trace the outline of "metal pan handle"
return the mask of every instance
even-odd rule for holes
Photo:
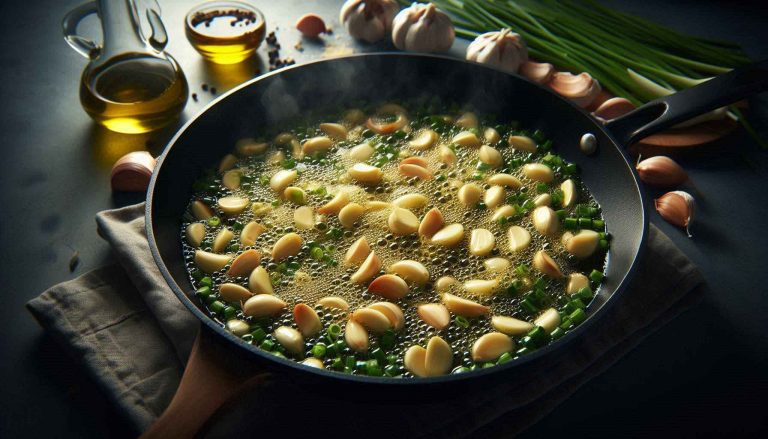
[[[607,130],[623,145],[629,145],[641,139],[697,116],[735,102],[768,89],[768,59],[754,64],[736,69],[707,81],[701,84],[652,101],[627,114],[606,123]]]

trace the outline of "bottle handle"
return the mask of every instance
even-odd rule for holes
[[[79,24],[85,17],[98,12],[98,7],[95,1],[82,4],[65,15],[62,22],[64,37],[67,43],[75,50],[86,58],[93,59],[97,57],[101,51],[102,47],[92,40],[81,36],[77,34],[77,28]]]
[[[157,0],[139,0],[136,5],[140,12],[145,12],[151,33],[148,37],[142,30],[142,36],[153,48],[159,52],[162,52],[167,44],[168,40],[167,32],[161,18],[161,10]],[[140,25],[138,29],[142,29]]]

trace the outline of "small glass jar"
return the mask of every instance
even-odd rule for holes
[[[192,9],[185,18],[185,31],[188,41],[205,59],[218,64],[232,64],[241,62],[250,57],[261,44],[265,37],[266,23],[263,15],[258,9],[244,2],[232,1],[221,1],[204,3]]]

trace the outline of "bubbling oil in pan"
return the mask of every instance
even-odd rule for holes
[[[567,218],[578,218],[585,211],[591,212],[598,232],[604,232],[598,206],[569,165],[549,151],[551,145],[541,134],[518,129],[514,123],[498,125],[480,123],[474,131],[481,140],[484,127],[495,126],[502,139],[492,145],[501,152],[505,163],[495,170],[479,165],[479,148],[453,145],[458,161],[452,166],[440,161],[439,145],[450,145],[455,134],[468,129],[451,123],[461,114],[445,116],[417,113],[409,114],[410,123],[392,135],[377,135],[363,125],[336,117],[329,120],[345,124],[349,134],[346,140],[336,141],[324,156],[300,157],[300,144],[312,137],[326,135],[314,124],[292,129],[293,147],[269,142],[264,153],[239,159],[234,166],[242,171],[241,186],[233,191],[223,187],[220,173],[212,172],[198,181],[192,202],[199,199],[215,210],[218,198],[231,195],[247,198],[261,209],[250,207],[236,217],[217,212],[220,224],[186,215],[180,235],[192,284],[198,289],[212,283],[208,296],[200,295],[212,317],[225,326],[227,320],[240,319],[251,325],[242,341],[261,345],[277,355],[289,356],[271,334],[279,326],[296,327],[291,311],[298,302],[314,307],[325,328],[317,335],[304,339],[304,355],[292,355],[297,361],[317,355],[315,344],[339,344],[325,331],[334,322],[343,328],[352,311],[385,300],[349,280],[358,267],[344,265],[344,253],[362,235],[381,259],[383,270],[399,260],[417,260],[429,271],[430,281],[421,288],[410,284],[410,292],[396,303],[404,313],[405,325],[385,347],[375,335],[370,334],[371,345],[367,352],[355,352],[346,346],[320,358],[326,368],[348,373],[411,377],[415,375],[402,363],[406,350],[415,345],[425,346],[434,335],[443,338],[452,348],[454,374],[516,358],[565,333],[580,322],[568,319],[587,300],[575,305],[565,290],[565,280],[551,280],[532,269],[533,253],[544,248],[559,265],[563,274],[592,272],[592,290],[600,286],[609,236],[601,234],[600,246],[593,256],[580,260],[569,255],[561,241],[562,232],[548,237],[536,232],[529,212],[531,207],[500,225],[490,220],[495,210],[483,207],[468,208],[459,202],[457,192],[462,183],[474,182],[488,190],[487,177],[499,172],[508,172],[523,181],[522,189],[506,191],[508,198],[503,204],[513,202],[523,209],[540,193],[553,193],[566,178],[576,181],[581,214],[576,207],[560,208],[561,230]],[[411,209],[420,220],[430,208],[439,207],[447,224],[461,223],[466,233],[462,243],[450,249],[433,244],[417,235],[395,236],[386,225],[390,209],[367,211],[351,229],[343,228],[336,215],[327,215],[311,230],[297,230],[294,223],[295,204],[281,198],[270,188],[268,179],[281,169],[294,169],[301,172],[294,184],[307,191],[306,204],[315,211],[340,191],[347,191],[351,201],[364,205],[372,201],[390,202],[405,194],[420,193],[430,200],[423,208]],[[276,295],[288,304],[284,313],[271,319],[246,317],[237,303],[227,304],[225,313],[211,304],[223,301],[217,293],[219,285],[228,281],[248,287],[248,278],[226,276],[226,268],[206,276],[194,263],[195,249],[185,239],[186,226],[197,221],[206,224],[205,238],[198,250],[211,251],[212,241],[223,226],[234,230],[251,221],[256,221],[267,227],[252,246],[238,246],[237,231],[228,252],[238,254],[252,248],[262,252],[261,264],[270,274]],[[518,348],[490,362],[472,360],[472,346],[482,335],[494,331],[490,317],[498,314],[532,322],[539,313],[523,306],[522,302],[538,291],[540,310],[553,306],[560,314],[562,327],[533,342],[524,335],[514,336]],[[465,320],[452,315],[450,325],[441,332],[425,323],[416,313],[417,305],[442,301],[433,284],[441,276],[450,276],[462,282],[472,279],[499,279],[500,290],[489,297],[472,296],[458,286],[448,292],[490,306],[490,315]],[[349,178],[347,171],[355,162],[349,156],[349,149],[366,141],[377,150],[366,162],[379,165],[384,174],[381,184],[361,187]],[[297,232],[305,241],[299,253],[278,265],[270,259],[270,249],[279,238],[290,232]],[[425,158],[435,177],[429,180],[404,177],[398,170],[399,161],[410,154]],[[497,242],[490,255],[476,257],[468,252],[469,232],[478,228],[490,229]],[[523,163],[547,162],[555,171],[555,181],[544,188],[522,174]],[[531,242],[524,251],[511,252],[506,231],[513,224],[531,231]],[[431,127],[440,133],[439,140],[426,151],[413,151],[407,145],[422,129]],[[531,136],[539,146],[536,153],[521,152],[507,146],[509,135]],[[490,257],[501,257],[510,261],[510,269],[503,273],[487,273],[483,262]],[[339,296],[350,304],[348,313],[315,304],[326,296]],[[323,247],[326,261],[311,258],[311,241]],[[526,280],[523,291],[510,291],[505,288],[515,281]],[[264,334],[271,343],[263,344]]]

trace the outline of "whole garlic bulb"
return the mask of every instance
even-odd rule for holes
[[[449,17],[431,3],[426,4],[414,2],[411,6],[400,11],[393,21],[392,39],[395,46],[401,50],[421,52],[438,52],[447,51],[452,45],[455,38],[455,33],[453,25]]]
[[[506,71],[513,73],[518,72],[520,66],[528,60],[528,53],[526,44],[520,35],[507,28],[500,31],[489,32],[478,36],[467,48],[466,59],[472,61],[498,67]]]
[[[341,8],[340,16],[340,20],[352,37],[358,39],[371,43],[381,40],[391,32],[393,20],[400,8],[395,0],[347,0]]]

